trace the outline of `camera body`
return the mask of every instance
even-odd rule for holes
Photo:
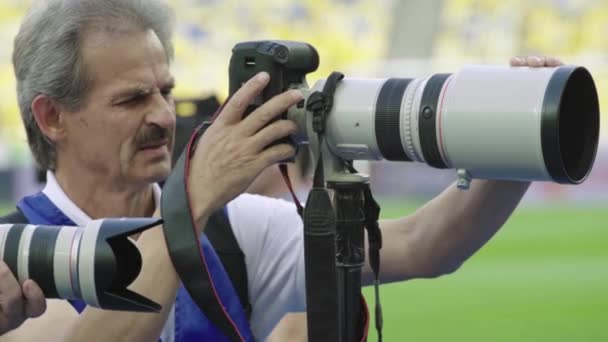
[[[315,48],[306,43],[274,40],[256,41],[238,43],[233,47],[229,68],[229,91],[230,97],[248,80],[260,72],[265,71],[270,75],[270,80],[268,85],[264,90],[260,98],[249,106],[247,114],[271,98],[295,86],[306,84],[306,74],[317,70],[319,63],[319,56]]]
[[[243,42],[236,44],[233,49],[229,67],[229,93],[230,97],[248,80],[264,70],[270,77],[269,83],[260,95],[251,103],[247,106],[243,115],[245,117],[271,98],[289,89],[307,89],[306,75],[317,70],[319,63],[319,56],[315,48],[306,43],[275,40]],[[298,148],[299,142],[293,137],[288,137],[277,141],[273,144],[286,143]],[[283,113],[279,118],[286,119],[288,113]],[[293,162],[295,159],[284,160],[284,162]],[[302,109],[304,101],[297,106]]]

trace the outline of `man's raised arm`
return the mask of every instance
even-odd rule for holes
[[[531,183],[525,182],[486,180],[474,180],[468,190],[460,190],[454,184],[411,215],[399,219],[382,221],[381,226],[383,234],[383,247],[381,251],[381,277],[384,282],[398,281],[414,278],[430,278],[451,273],[483,246],[503,225],[517,206]],[[513,57],[510,62],[511,66],[554,67],[561,65],[559,60],[549,57]],[[364,269],[364,282],[369,285],[373,277],[368,263]]]

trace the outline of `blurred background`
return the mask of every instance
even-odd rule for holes
[[[229,0],[171,0],[177,11],[176,57],[173,69],[177,79],[176,97],[184,101],[177,110],[185,118],[197,111],[194,100],[214,108],[225,99],[228,87],[228,65],[231,48],[236,42],[253,39],[284,39],[305,41],[316,47],[321,57],[320,69],[307,78],[310,84],[338,69],[348,76],[373,77],[401,77],[422,76],[437,72],[454,72],[466,64],[507,64],[510,56],[535,54],[555,56],[567,63],[586,65],[594,76],[600,96],[600,108],[608,106],[608,0],[510,0],[312,0],[306,1],[272,0],[241,1]],[[386,341],[608,341],[608,332],[604,327],[608,312],[608,229],[608,157],[607,116],[603,115],[600,148],[594,169],[588,180],[580,186],[562,186],[546,183],[534,183],[521,206],[499,234],[455,274],[435,280],[420,280],[382,286]],[[40,188],[19,117],[11,62],[12,42],[23,14],[32,0],[0,0],[0,209],[5,213],[19,197]],[[440,171],[421,165],[382,162],[365,165],[372,177],[374,193],[383,206],[382,217],[393,217],[413,211],[422,203],[438,193],[455,179],[455,171]]]

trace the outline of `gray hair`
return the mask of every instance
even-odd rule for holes
[[[45,170],[54,170],[56,166],[56,148],[43,134],[35,121],[31,107],[36,95],[45,94],[70,110],[77,110],[86,97],[92,80],[87,77],[81,55],[83,36],[87,30],[92,28],[113,31],[112,27],[135,28],[154,31],[162,44],[169,62],[173,59],[172,37],[174,21],[174,14],[168,5],[161,0],[47,0],[35,2],[24,19],[14,42],[13,63],[17,84],[18,101],[30,148],[38,165]]]

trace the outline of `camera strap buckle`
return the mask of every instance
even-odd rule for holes
[[[316,91],[310,95],[307,104],[307,110],[313,113],[313,129],[318,134],[324,133],[325,129],[325,120],[332,108],[333,104],[333,99],[338,83],[343,79],[344,75],[339,72],[333,72],[327,79],[323,89],[323,91]]]

